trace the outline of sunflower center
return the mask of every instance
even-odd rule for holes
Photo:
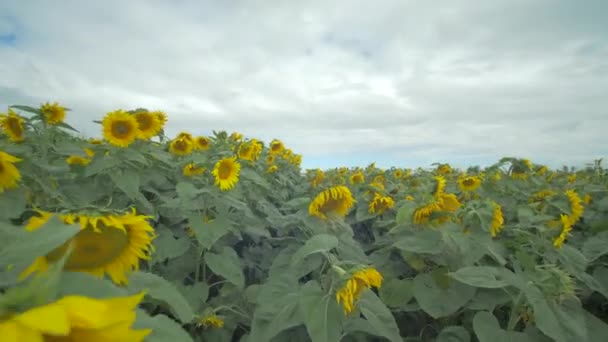
[[[476,182],[472,179],[468,178],[464,180],[463,183],[466,186],[473,186],[475,183]]]
[[[97,232],[89,227],[79,232],[72,240],[74,243],[74,249],[65,265],[65,269],[74,271],[78,270],[98,268],[108,264],[120,256],[128,245],[129,241],[128,235],[122,230],[112,227],[108,227],[99,222],[97,226],[100,231]],[[65,252],[70,242],[69,240],[62,246],[53,251],[46,256],[49,261],[57,261]]]
[[[18,119],[15,119],[13,118],[8,120],[8,126],[10,131],[14,134],[18,136],[21,136],[23,133],[23,128]]]
[[[280,149],[280,145],[278,144],[273,144],[271,148],[273,152],[274,151],[278,151]]]
[[[2,174],[5,169],[4,164],[4,162],[0,161],[0,174]]]
[[[205,139],[199,139],[198,142],[199,145],[204,147],[208,145],[208,141]]]
[[[232,168],[230,164],[226,163],[222,163],[219,167],[218,170],[218,174],[220,179],[228,179],[232,172]]]
[[[131,127],[129,123],[130,122],[120,120],[116,120],[118,121],[113,122],[111,129],[112,133],[115,137],[122,138],[126,138],[129,134],[131,131]]]
[[[188,146],[188,145],[185,138],[182,138],[175,142],[175,149],[181,151],[186,151]]]
[[[151,116],[145,114],[141,114],[136,116],[136,119],[138,123],[140,130],[149,130],[152,126],[152,120]]]

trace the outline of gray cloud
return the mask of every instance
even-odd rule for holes
[[[240,131],[250,136],[266,139],[279,138],[310,161],[334,155],[340,160],[361,156],[395,160],[396,166],[416,161],[423,165],[442,160],[464,165],[482,160],[493,162],[506,155],[521,155],[553,165],[580,164],[608,154],[608,116],[605,112],[608,104],[608,26],[601,14],[608,12],[608,4],[601,0],[578,3],[566,1],[452,1],[425,3],[409,1],[370,1],[326,2],[320,0],[307,2],[226,1],[126,2],[83,3],[75,0],[51,3],[17,2],[0,4],[0,29],[17,33],[15,45],[0,45],[0,104],[57,100],[74,109],[68,120],[87,134],[100,135],[99,127],[91,122],[116,107],[162,109],[171,115],[167,128],[171,135],[183,130],[203,135],[219,129]]]

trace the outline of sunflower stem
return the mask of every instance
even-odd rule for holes
[[[202,264],[203,252],[202,248],[199,248],[198,253],[195,272],[195,282],[198,282],[199,280],[201,265]],[[205,278],[206,277],[205,270],[203,270],[203,278]]]
[[[523,291],[520,291],[514,303],[511,311],[507,328],[508,331],[512,331],[515,327],[519,321],[520,315],[516,312],[518,311],[520,306],[521,306],[521,302],[523,298]]]

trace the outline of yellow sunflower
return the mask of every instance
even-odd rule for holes
[[[350,176],[350,183],[353,184],[359,184],[364,183],[365,179],[365,178],[362,172],[360,171],[355,173]]]
[[[468,192],[476,190],[481,184],[481,180],[480,177],[474,176],[461,176],[458,180],[458,185],[461,190],[465,192]]]
[[[237,132],[233,132],[230,136],[230,139],[236,142],[241,141],[243,139],[243,135],[242,134]]]
[[[393,199],[389,196],[382,196],[380,193],[376,193],[373,200],[369,203],[368,211],[371,215],[375,213],[380,214],[384,213],[388,209],[393,208],[395,204]]]
[[[413,222],[416,224],[422,224],[428,222],[432,214],[436,212],[441,210],[441,208],[437,202],[433,201],[423,206],[418,208],[414,211],[413,218]]]
[[[200,167],[193,163],[190,163],[183,167],[183,174],[184,176],[188,176],[190,177],[200,175],[204,173],[205,169],[204,167]]]
[[[547,173],[548,169],[548,167],[546,166],[541,166],[534,172],[538,175],[541,176]]]
[[[561,213],[560,218],[562,225],[562,229],[559,235],[555,238],[553,243],[554,247],[558,249],[562,247],[571,230],[572,230],[572,226],[571,219],[567,216],[569,215],[562,214]]]
[[[155,237],[155,231],[147,221],[148,216],[139,215],[133,210],[122,215],[94,216],[67,214],[62,216],[62,220],[67,224],[80,223],[81,231],[61,246],[44,256],[37,258],[20,276],[24,278],[35,272],[44,271],[48,268],[48,264],[60,259],[71,243],[74,248],[65,265],[67,271],[84,272],[103,277],[106,273],[116,284],[126,284],[128,274],[139,269],[140,260],[149,260],[150,256],[154,249],[152,241]],[[31,218],[25,228],[28,231],[40,229],[53,214],[43,211],[40,216]]]
[[[135,141],[135,140],[139,134],[138,125],[136,118],[125,111],[120,109],[115,111],[107,113],[102,122],[104,138],[112,145],[125,148]]]
[[[342,304],[344,312],[346,315],[350,313],[354,310],[356,303],[364,290],[373,287],[380,288],[383,281],[382,275],[374,268],[369,267],[355,272],[336,293],[336,300],[338,304]]]
[[[448,193],[442,193],[438,201],[437,202],[440,209],[440,210],[450,212],[454,212],[460,208],[461,204],[458,200],[456,196],[456,195]]]
[[[434,192],[435,197],[439,198],[444,193],[446,186],[447,182],[445,178],[444,177],[440,175],[441,176],[435,176],[434,179],[436,180],[436,184]]]
[[[242,143],[239,147],[237,152],[239,159],[245,160],[254,161],[254,149],[252,145],[248,143]]]
[[[263,150],[263,144],[262,142],[257,140],[258,139],[252,139],[250,142],[253,152],[253,159],[254,161],[258,159],[260,156]]]
[[[549,189],[545,190],[542,190],[537,192],[533,194],[529,200],[530,203],[534,202],[538,202],[543,200],[549,197],[555,196],[556,194],[555,192]]]
[[[393,172],[393,174],[394,178],[399,179],[403,177],[403,171],[400,169],[398,169]]]
[[[195,148],[198,150],[203,150],[201,151],[208,150],[210,146],[210,139],[204,136],[197,136],[195,140]]]
[[[570,221],[572,226],[583,216],[584,208],[582,204],[582,200],[574,190],[567,190],[565,193],[570,203],[571,212],[569,216]]]
[[[99,341],[116,342],[123,341],[136,342],[143,341],[145,337],[151,333],[151,329],[133,330],[132,326],[136,318],[136,308],[143,298],[145,293],[140,293],[132,296],[98,299],[74,295],[63,297],[56,301],[21,312],[11,312],[0,318],[0,334],[3,342],[52,341]]]
[[[504,220],[501,206],[498,204],[493,202],[492,204],[493,210],[492,220],[490,226],[490,232],[492,237],[495,237],[502,230],[504,222]]]
[[[64,122],[65,116],[66,108],[62,107],[56,102],[52,104],[48,102],[41,105],[40,110],[43,116],[46,123],[52,125]]]
[[[275,156],[271,154],[269,154],[266,158],[267,165],[268,164],[273,164],[275,160]]]
[[[325,174],[322,170],[318,169],[316,169],[315,172],[315,176],[312,181],[312,184],[315,189],[325,178]]]
[[[21,142],[25,140],[24,133],[24,126],[23,124],[25,120],[20,116],[16,114],[13,110],[9,108],[8,114],[4,114],[0,113],[0,126],[4,132],[12,142]]]
[[[384,184],[385,182],[385,177],[382,175],[378,175],[374,177],[372,183],[377,183]]]
[[[104,142],[100,139],[96,138],[91,138],[90,140],[89,138],[89,143],[95,145],[99,145],[103,143]]]
[[[66,163],[70,165],[79,165],[84,166],[88,165],[91,161],[91,159],[84,157],[76,155],[72,155],[67,158],[66,159]]]
[[[291,149],[287,148],[286,148],[283,153],[282,156],[284,159],[288,159],[293,155],[293,151]]]
[[[280,140],[274,139],[270,144],[270,152],[273,154],[281,154],[284,150],[284,145]]]
[[[310,204],[309,207],[309,214],[326,220],[328,214],[336,214],[339,216],[344,217],[353,206],[355,201],[348,187],[344,186],[336,186],[325,190],[318,194]]]
[[[415,199],[413,196],[409,195],[408,195],[404,198],[409,201],[414,201]]]
[[[223,191],[232,189],[236,184],[239,180],[239,177],[241,166],[236,160],[236,157],[222,159],[217,162],[212,173],[215,178],[215,185],[219,187]]]
[[[267,173],[274,173],[278,171],[278,169],[277,165],[272,165],[267,169]]]
[[[292,156],[289,162],[293,165],[296,166],[300,166],[302,161],[302,156],[300,154],[296,154]]]
[[[448,164],[442,164],[438,166],[437,171],[440,175],[447,175],[451,173],[452,171],[452,169],[450,165]]]
[[[215,314],[209,314],[211,315],[207,315],[200,319],[198,323],[199,326],[203,326],[205,328],[222,328],[224,325],[224,320]]]
[[[18,187],[18,183],[21,179],[21,175],[18,169],[13,164],[20,162],[21,159],[7,153],[0,151],[0,193],[4,192],[5,189],[12,189]]]
[[[180,156],[188,155],[193,152],[194,146],[193,141],[186,136],[178,136],[170,142],[169,146],[169,150],[172,154]]]
[[[161,111],[153,111],[152,114],[156,115],[160,123],[161,129],[162,130],[168,119],[167,114]]]
[[[162,128],[162,124],[160,120],[158,115],[152,112],[141,111],[134,114],[136,120],[138,124],[138,138],[144,140],[148,140],[153,137],[160,133]]]

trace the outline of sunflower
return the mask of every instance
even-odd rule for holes
[[[269,154],[266,158],[267,165],[268,164],[273,164],[275,160],[275,156],[271,154]]]
[[[204,167],[200,167],[193,163],[190,163],[183,167],[183,175],[188,177],[200,175],[204,173],[205,169]]]
[[[569,216],[570,221],[572,226],[581,218],[583,214],[584,208],[582,204],[582,200],[574,190],[567,190],[565,193],[570,203],[571,214]]]
[[[541,166],[534,172],[538,175],[541,176],[547,173],[548,169],[548,167],[546,166]]]
[[[331,213],[339,216],[344,217],[353,206],[355,201],[349,189],[345,186],[335,186],[319,193],[309,205],[309,214],[323,219],[327,219],[327,215]]]
[[[153,137],[160,133],[162,126],[159,116],[152,112],[142,111],[134,114],[136,120],[138,124],[138,138],[144,140],[148,140]]]
[[[284,150],[284,145],[280,140],[274,139],[270,144],[270,152],[273,154],[281,154]]]
[[[129,114],[125,111],[120,109],[115,111],[107,113],[102,122],[104,138],[111,144],[120,147],[127,147],[134,142],[139,133],[137,120],[134,116]]]
[[[211,315],[207,315],[200,319],[198,323],[199,326],[203,326],[205,328],[222,328],[224,325],[224,320],[215,314],[209,314]]]
[[[377,183],[384,184],[385,182],[385,177],[382,175],[378,175],[374,177],[372,183]]]
[[[572,174],[568,176],[568,184],[572,184],[576,182],[577,176],[576,174]]]
[[[429,221],[429,219],[433,213],[441,210],[441,208],[437,202],[434,201],[429,203],[422,207],[417,208],[414,212],[413,217],[413,222],[416,224],[420,224],[425,223]]]
[[[67,158],[66,159],[66,163],[70,165],[79,165],[84,166],[88,165],[91,161],[91,159],[84,157],[76,155],[72,155]]]
[[[293,155],[293,151],[291,149],[287,148],[286,148],[283,153],[282,156],[284,159],[288,159]]]
[[[440,176],[435,176],[434,179],[436,180],[436,184],[434,192],[434,194],[436,198],[440,198],[443,193],[444,193],[445,189],[447,183],[445,178],[443,176],[439,175]]]
[[[260,156],[263,150],[263,144],[262,142],[257,140],[258,139],[252,139],[250,142],[253,152],[253,159],[254,161],[258,159]]]
[[[229,158],[225,158],[220,160],[216,163],[212,173],[215,178],[215,185],[219,187],[222,190],[229,190],[233,188],[239,180],[239,177],[241,166],[236,160],[236,157]]]
[[[571,230],[572,230],[572,226],[571,219],[567,216],[569,215],[562,214],[561,213],[560,218],[562,225],[562,229],[559,235],[555,238],[553,243],[554,247],[558,249],[562,247]]]
[[[365,178],[362,172],[360,171],[355,173],[350,176],[350,183],[353,184],[359,184],[364,182],[365,180]]]
[[[393,208],[395,204],[393,199],[389,196],[382,196],[380,193],[376,193],[373,200],[369,203],[368,211],[371,215],[375,213],[380,214],[384,213],[388,209]]]
[[[128,341],[136,342],[143,341],[145,337],[151,333],[151,329],[133,330],[132,326],[136,318],[136,308],[143,298],[144,292],[130,296],[98,299],[74,295],[66,296],[47,304],[31,308],[23,312],[10,312],[0,320],[0,334],[5,342],[30,341]]]
[[[95,145],[99,145],[103,143],[103,140],[96,138],[90,138],[88,142],[91,144]]]
[[[5,189],[11,189],[16,188],[21,177],[19,170],[14,166],[14,163],[20,162],[21,159],[7,153],[0,151],[0,193],[4,192]]]
[[[186,136],[178,136],[170,142],[169,146],[169,150],[172,154],[180,156],[188,155],[188,154],[192,153],[194,146],[193,141]]]
[[[504,220],[501,206],[493,201],[492,206],[493,212],[490,227],[490,232],[492,237],[495,237],[502,229],[503,228]]]
[[[161,131],[168,119],[167,114],[161,111],[154,111],[150,113],[153,114],[157,116],[159,123],[160,121]]]
[[[194,143],[194,139],[192,135],[193,134],[191,134],[187,132],[180,132],[176,137],[176,139],[180,139],[183,138],[190,141],[190,142]]]
[[[244,143],[239,146],[237,154],[238,154],[239,159],[254,161],[254,149],[252,145],[248,143]]]
[[[413,201],[415,200],[413,196],[409,195],[408,195],[404,198],[409,201]]]
[[[242,134],[237,132],[233,132],[230,136],[230,139],[236,142],[241,141],[243,139],[243,135]]]
[[[41,105],[40,110],[43,116],[46,123],[51,125],[55,125],[64,122],[66,108],[62,107],[56,102],[52,104],[47,102]]]
[[[525,172],[519,171],[515,171],[514,169],[511,174],[511,178],[518,180],[525,180],[529,177],[528,176]]]
[[[295,166],[300,166],[302,161],[302,156],[298,154],[294,154],[289,161],[290,163],[291,164]]]
[[[195,146],[194,144],[195,149],[204,151],[209,149],[210,145],[210,139],[204,136],[197,136],[195,140]]]
[[[448,164],[442,164],[437,167],[437,173],[441,175],[447,175],[451,173],[452,171],[452,169],[450,165]]]
[[[399,169],[398,169],[393,172],[393,174],[394,178],[399,179],[403,177],[403,170]]]
[[[461,176],[458,180],[458,185],[461,190],[465,192],[468,192],[476,190],[481,184],[481,180],[480,177],[474,176]]]
[[[325,174],[322,170],[318,169],[316,169],[315,172],[315,176],[312,181],[312,184],[315,189],[325,178]]]
[[[44,256],[37,258],[20,276],[24,278],[37,271],[44,271],[48,268],[48,264],[60,259],[71,243],[74,248],[66,263],[64,268],[69,271],[84,272],[101,277],[106,273],[115,284],[128,284],[127,275],[134,270],[139,270],[140,259],[149,260],[150,254],[154,249],[152,241],[155,237],[154,230],[147,221],[148,216],[137,215],[134,209],[122,215],[98,216],[93,216],[69,214],[61,217],[66,224],[80,223],[80,232],[61,246]],[[40,229],[53,214],[43,211],[40,216],[31,218],[25,228],[28,231]]]
[[[13,110],[9,108],[8,114],[0,114],[0,126],[4,132],[12,142],[20,142],[24,141],[24,119],[20,116],[16,114]]]
[[[342,304],[345,315],[351,313],[354,309],[356,303],[364,290],[373,287],[379,288],[382,285],[383,279],[382,275],[374,268],[369,267],[355,272],[350,277],[340,289],[336,293],[336,300],[338,304]]]
[[[458,200],[456,196],[456,195],[448,193],[442,193],[438,201],[438,205],[441,211],[454,212],[460,208],[461,204]]]
[[[545,190],[542,190],[537,192],[533,194],[529,200],[530,203],[535,202],[543,201],[545,199],[549,197],[555,196],[556,194],[555,192],[549,189]]]
[[[277,165],[271,165],[267,170],[266,172],[269,173],[273,173],[278,171],[278,169]]]

